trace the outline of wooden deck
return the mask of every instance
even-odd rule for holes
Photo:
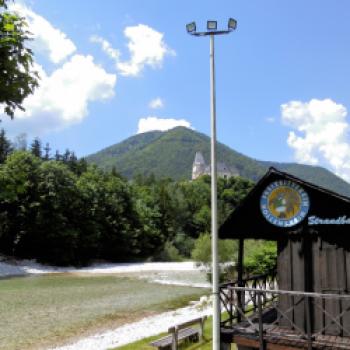
[[[266,350],[285,350],[308,349],[308,343],[306,339],[302,339],[298,333],[292,330],[281,327],[275,327],[277,326],[269,327],[267,324],[264,335],[265,347]],[[241,327],[237,325],[232,328],[221,328],[221,338],[241,346],[249,347],[259,349],[260,345],[259,339],[259,335],[252,327]],[[312,344],[314,350],[350,350],[350,337],[345,337],[326,335],[316,335]]]

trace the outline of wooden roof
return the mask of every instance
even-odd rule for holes
[[[350,218],[350,198],[305,181],[290,174],[283,172],[271,167],[235,210],[231,213],[219,230],[219,237],[223,239],[238,238],[247,238],[258,239],[277,240],[288,235],[321,235],[336,238],[337,242],[345,240],[349,246],[350,238],[350,224],[335,224],[309,225],[309,217],[314,216],[324,219],[335,219],[345,217]],[[279,227],[268,222],[262,214],[260,207],[260,199],[267,186],[278,180],[288,180],[299,185],[308,194],[310,201],[310,207],[307,216],[298,224],[291,227]]]

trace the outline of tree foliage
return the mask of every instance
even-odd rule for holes
[[[13,149],[3,130],[0,134],[0,204],[0,252],[24,258],[35,258],[41,261],[63,265],[83,265],[94,259],[105,259],[111,261],[125,261],[150,259],[159,260],[180,260],[192,257],[200,261],[208,262],[210,247],[209,236],[205,233],[210,231],[210,178],[205,176],[193,181],[174,181],[168,178],[158,179],[153,176],[138,176],[132,181],[128,181],[119,175],[116,169],[107,172],[87,164],[84,159],[77,159],[73,151],[67,150],[62,154],[57,151],[54,157],[50,157],[50,148],[47,144],[43,153],[41,141],[37,138],[32,142],[29,151],[23,145]],[[218,196],[220,224],[254,184],[242,178],[231,178],[218,180]],[[235,244],[220,242],[223,259],[235,260]]]
[[[4,163],[6,159],[12,151],[13,150],[13,146],[9,139],[6,137],[4,129],[3,128],[0,132],[0,164],[2,164]]]
[[[246,244],[244,266],[245,264],[245,270],[247,274],[255,275],[258,274],[263,274],[274,269],[276,267],[277,255],[277,247],[276,242],[270,241],[259,241],[249,240]]]
[[[31,49],[26,46],[30,38],[30,32],[28,31],[25,19],[14,13],[8,11],[6,5],[6,1],[2,0],[0,2],[0,104],[4,104],[4,112],[13,119],[15,109],[24,110],[23,103],[24,99],[29,95],[33,93],[38,84],[39,75],[33,68],[33,53]]]
[[[32,154],[39,158],[41,158],[42,154],[42,147],[41,142],[39,138],[35,138],[32,143],[31,146],[31,150]]]
[[[192,258],[196,261],[206,265],[211,265],[211,238],[209,233],[205,233],[200,235],[195,244],[194,250],[192,252]],[[218,248],[219,260],[220,263],[224,263],[229,262],[236,261],[237,255],[237,242],[233,240],[219,240]]]

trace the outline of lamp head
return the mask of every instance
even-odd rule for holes
[[[207,28],[210,32],[211,31],[217,30],[217,21],[209,20],[207,22]]]
[[[186,25],[186,29],[188,33],[192,33],[196,31],[196,23],[194,22],[192,22]]]
[[[237,27],[237,21],[235,19],[231,18],[229,18],[228,23],[228,29],[231,30],[235,30]]]

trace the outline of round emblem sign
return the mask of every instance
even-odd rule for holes
[[[280,180],[272,183],[265,189],[261,197],[260,204],[261,211],[264,217],[272,224],[281,227],[290,227],[296,225],[302,221],[308,213],[310,203],[308,194],[297,184],[291,181],[285,180]]]

